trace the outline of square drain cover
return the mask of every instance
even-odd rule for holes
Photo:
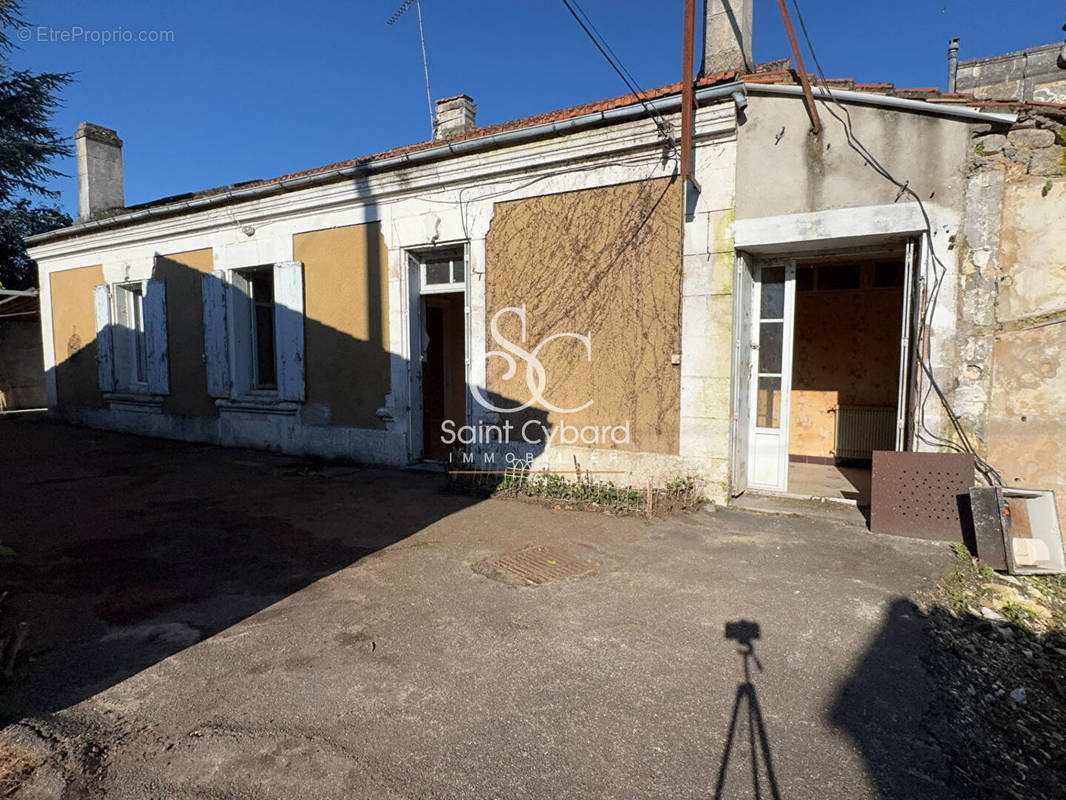
[[[538,585],[565,578],[587,574],[595,569],[595,565],[576,557],[557,547],[539,545],[535,545],[486,559],[474,565],[474,571],[501,582],[528,585]]]

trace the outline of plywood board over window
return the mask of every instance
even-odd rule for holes
[[[524,348],[527,352],[549,337],[563,332],[590,336],[591,357],[580,339],[564,338],[547,343],[538,355],[546,373],[545,400],[559,408],[574,408],[593,403],[579,413],[546,415],[548,427],[631,424],[630,444],[615,445],[620,449],[671,454],[678,453],[680,413],[680,369],[670,358],[680,351],[681,220],[679,180],[659,179],[499,203],[495,207],[486,247],[487,323],[502,309],[524,307],[527,315]],[[489,359],[487,387],[503,406],[516,405],[531,398],[524,363],[511,380],[504,380],[502,359]],[[510,342],[523,343],[521,322],[514,313],[499,317],[501,331]],[[499,349],[490,336],[486,349]]]

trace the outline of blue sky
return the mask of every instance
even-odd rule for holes
[[[11,63],[36,71],[74,71],[77,81],[66,89],[56,125],[68,134],[83,120],[115,128],[124,140],[126,199],[129,204],[228,183],[272,177],[428,138],[429,124],[414,11],[390,27],[385,22],[403,0],[305,0],[298,4],[268,0],[190,0],[167,4],[128,0],[23,0],[23,16],[33,25]],[[560,0],[422,0],[434,98],[467,92],[479,103],[478,123],[488,124],[624,93],[625,87],[573,21]],[[1066,9],[1052,0],[1015,0],[1007,14],[1002,0],[898,0],[891,4],[857,3],[852,0],[800,0],[821,63],[829,75],[908,86],[944,86],[948,39],[962,38],[961,58],[973,58],[1062,40]],[[643,89],[674,82],[680,77],[682,1],[580,0],[582,6]],[[775,0],[755,0],[754,49],[757,62],[783,58],[790,54]],[[173,41],[156,43],[120,42],[60,41],[78,31],[169,31]],[[77,197],[74,177],[54,180],[61,207],[76,216]],[[56,166],[73,176],[73,159]]]

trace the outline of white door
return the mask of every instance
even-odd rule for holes
[[[733,380],[732,393],[733,414],[731,421],[732,454],[731,475],[731,495],[736,496],[747,490],[749,475],[749,455],[751,440],[751,394],[753,350],[752,329],[754,286],[754,275],[751,257],[746,254],[737,254],[734,287],[734,328],[733,335],[734,347],[732,371]]]
[[[789,418],[794,318],[795,261],[764,262],[756,267],[753,297],[752,336],[751,424],[748,481],[752,488],[786,491],[788,478]]]
[[[917,248],[915,240],[909,240],[906,245],[906,252],[901,337],[895,451],[910,450],[910,439],[907,428],[909,421],[909,406],[912,394],[911,390],[913,379],[913,361],[914,353],[911,332],[916,329],[914,317],[917,305],[914,301],[915,289],[917,282]]]

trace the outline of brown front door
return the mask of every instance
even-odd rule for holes
[[[464,295],[459,292],[423,296],[424,329],[427,339],[422,367],[423,435],[425,458],[446,461],[453,446],[442,443],[442,426],[447,419],[457,428],[466,423]]]

